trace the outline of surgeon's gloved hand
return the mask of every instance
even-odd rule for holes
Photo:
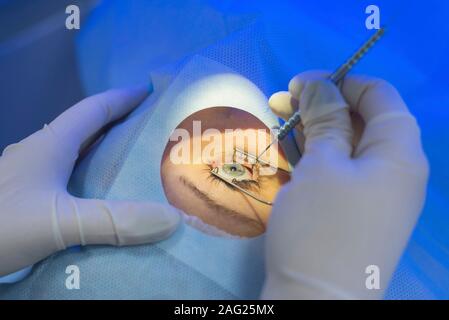
[[[57,251],[76,245],[100,244],[119,245],[130,245],[155,242],[169,236],[176,228],[181,218],[175,208],[155,203],[107,201],[76,198],[68,193],[67,184],[81,149],[96,133],[108,123],[125,115],[140,103],[147,95],[147,89],[112,90],[87,98],[66,111],[50,124],[22,141],[6,148],[0,159],[0,276],[9,274],[39,261]]]
[[[285,118],[289,116],[300,106],[305,143],[304,155],[294,170],[291,181],[281,189],[275,202],[268,226],[266,251],[267,276],[261,298],[270,299],[337,299],[341,298],[370,299],[381,298],[401,256],[423,206],[428,175],[428,164],[420,142],[420,131],[414,118],[395,89],[384,81],[362,77],[347,77],[341,87],[342,96],[335,85],[325,80],[327,74],[320,72],[308,72],[297,76],[290,81],[289,92],[280,92],[270,97],[270,106],[275,113]],[[353,128],[349,111],[359,114],[365,125],[360,140],[353,146]],[[380,289],[367,289],[376,287],[377,266],[379,271]]]

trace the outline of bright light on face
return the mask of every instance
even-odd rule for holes
[[[191,115],[181,122],[177,128],[183,130],[187,133],[182,140],[168,141],[161,164],[161,175],[165,193],[170,203],[190,215],[196,216],[206,223],[233,235],[248,237],[260,235],[265,231],[267,222],[271,211],[271,206],[258,201],[228,184],[210,172],[215,169],[226,180],[233,181],[238,187],[250,192],[260,198],[272,202],[281,186],[289,180],[289,175],[281,170],[263,176],[248,159],[237,159],[233,156],[238,141],[246,142],[238,146],[245,152],[256,154],[259,146],[265,147],[272,139],[270,131],[261,121],[251,114],[242,110],[230,107],[213,107],[202,110]],[[280,168],[288,170],[288,164],[284,152],[274,145],[268,154]],[[211,138],[220,142],[222,148],[216,148],[222,152],[211,152],[210,145]],[[173,153],[180,159],[181,150],[190,155],[188,161],[172,161]],[[194,135],[195,124],[200,120],[203,132],[207,132],[208,139],[204,139],[203,135],[198,132]],[[232,131],[232,139],[228,138]],[[194,152],[195,147],[198,151]]]

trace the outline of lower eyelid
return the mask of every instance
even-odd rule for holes
[[[210,174],[208,178],[209,179],[210,179],[214,182],[219,183],[224,185],[231,190],[235,191],[239,191],[237,189],[232,186],[232,185],[227,182],[226,182],[218,177],[211,173]]]

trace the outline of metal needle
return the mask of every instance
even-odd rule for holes
[[[350,58],[328,77],[328,79],[337,85],[353,67],[367,52],[381,37],[385,33],[385,28],[382,27],[361,46]],[[300,110],[297,110],[289,119],[280,129],[278,134],[275,138],[256,158],[257,161],[273,144],[280,140],[283,140],[288,133],[301,121]]]

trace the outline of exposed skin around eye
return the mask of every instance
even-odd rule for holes
[[[212,107],[195,113],[184,120],[178,127],[187,130],[190,138],[168,142],[162,158],[161,167],[161,177],[165,193],[169,202],[189,215],[194,215],[200,218],[203,222],[216,227],[230,234],[245,237],[253,237],[264,233],[272,207],[268,205],[257,201],[223,182],[214,180],[209,170],[213,166],[221,166],[230,161],[225,161],[229,145],[225,146],[225,141],[231,141],[234,146],[242,147],[236,142],[241,136],[248,137],[256,137],[257,142],[254,146],[246,140],[243,147],[248,153],[256,154],[260,143],[263,147],[268,144],[271,139],[269,129],[253,115],[239,109],[228,107]],[[289,181],[289,175],[279,170],[274,174],[257,178],[258,183],[250,184],[251,192],[262,199],[269,201],[274,201],[277,193],[283,184]],[[213,138],[222,141],[222,152],[208,156],[204,156],[204,152],[195,153],[194,145],[199,146],[203,152]],[[175,146],[191,150],[189,163],[175,163],[171,159],[171,152],[175,150]],[[278,167],[288,169],[286,157],[279,145],[271,149],[269,157],[276,160]],[[211,139],[204,141],[204,135],[194,135],[193,121],[201,121],[201,132],[212,128],[218,130],[206,136]],[[242,129],[233,133],[237,139],[229,140],[229,134],[225,129]],[[246,171],[244,177],[252,177]]]

